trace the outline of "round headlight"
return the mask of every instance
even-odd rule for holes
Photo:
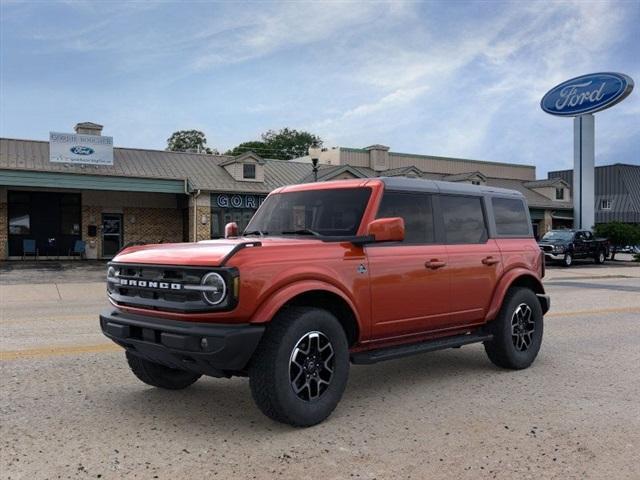
[[[212,305],[216,305],[222,302],[226,295],[226,284],[223,278],[220,274],[214,272],[210,272],[203,277],[201,282],[202,288],[203,286],[202,293],[203,299],[208,303]]]
[[[112,266],[110,266],[107,271],[107,290],[110,294],[111,293],[113,292],[113,288],[111,279],[114,279],[116,276],[116,269]]]

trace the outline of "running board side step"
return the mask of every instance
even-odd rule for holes
[[[467,334],[441,338],[413,344],[390,347],[367,351],[358,352],[351,354],[351,361],[355,364],[371,364],[383,361],[395,359],[413,355],[451,348],[457,348],[465,345],[492,340],[493,335],[484,333]]]

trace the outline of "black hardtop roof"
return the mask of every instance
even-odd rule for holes
[[[400,190],[436,193],[466,195],[477,196],[492,195],[504,197],[515,197],[524,199],[524,195],[521,192],[514,190],[482,185],[475,185],[466,183],[441,181],[425,179],[398,177],[380,177],[386,188],[393,190]]]

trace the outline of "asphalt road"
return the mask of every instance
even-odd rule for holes
[[[27,286],[17,281],[23,273],[0,273],[0,442],[0,479],[89,478],[161,478],[284,478],[363,479],[486,478],[639,479],[640,461],[640,267],[579,267],[549,270],[546,282],[554,306],[546,318],[544,343],[539,358],[529,370],[515,372],[500,370],[489,363],[480,344],[375,365],[352,367],[346,394],[329,421],[304,431],[277,424],[264,417],[253,404],[246,379],[202,379],[184,392],[166,392],[144,386],[127,369],[121,349],[107,342],[98,331],[96,314],[105,306],[103,283],[77,280],[79,275],[37,274],[40,283]]]

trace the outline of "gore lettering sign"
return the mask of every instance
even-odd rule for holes
[[[576,116],[596,112],[613,106],[628,96],[632,91],[634,84],[633,80],[625,74],[604,72],[585,75],[571,79],[560,84],[548,91],[541,100],[541,108],[549,114],[561,116]]]
[[[55,163],[85,164],[98,165],[113,165],[113,137],[90,135],[50,132],[49,149],[49,161]]]
[[[248,208],[257,209],[262,203],[266,197],[244,194],[219,194],[215,196],[215,200],[214,204],[218,207],[223,208]]]

